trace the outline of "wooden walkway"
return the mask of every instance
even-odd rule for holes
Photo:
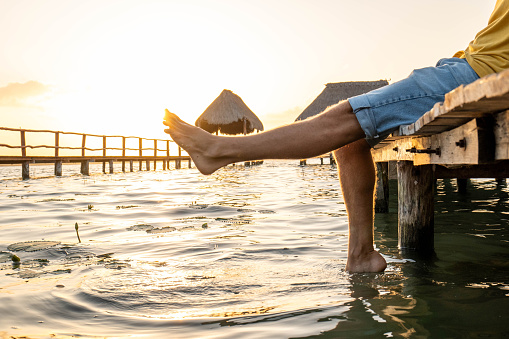
[[[504,72],[488,76],[466,86],[462,86],[447,94],[443,103],[438,103],[429,111],[413,124],[401,127],[371,152],[377,165],[378,175],[376,198],[376,211],[387,211],[388,188],[388,162],[397,161],[398,195],[398,227],[400,248],[415,250],[422,254],[433,252],[434,244],[434,218],[433,197],[436,178],[509,178],[509,70]]]
[[[332,165],[336,164],[335,163],[335,160],[331,151],[330,153],[322,155],[317,157],[305,159],[301,159],[300,161],[300,165],[302,166],[307,165],[307,160],[316,159],[320,159],[320,165],[324,165],[324,159],[327,159],[327,164]]]
[[[0,127],[0,131],[19,133],[19,145],[0,143],[0,164],[21,164],[23,179],[29,179],[29,165],[39,163],[55,163],[55,176],[62,176],[62,163],[81,163],[81,173],[89,176],[89,166],[91,162],[103,162],[103,173],[106,173],[106,163],[109,163],[109,173],[113,173],[113,162],[122,162],[122,171],[126,172],[126,164],[129,164],[129,171],[134,171],[134,161],[138,162],[140,171],[144,161],[146,170],[150,170],[150,162],[154,164],[155,170],[157,161],[163,162],[163,170],[170,167],[170,161],[175,162],[175,168],[180,169],[183,161],[187,161],[190,169],[192,161],[188,155],[182,155],[182,150],[178,146],[178,155],[170,155],[170,144],[172,140],[149,139],[129,136],[101,135],[45,130],[35,130]],[[55,142],[51,145],[38,144],[34,145],[26,142],[29,134],[32,136],[36,134],[43,135],[48,139],[48,133]],[[68,146],[62,145],[61,140],[63,136],[76,136],[81,139],[81,146]],[[29,154],[28,149],[34,150],[39,149],[51,150],[41,155]],[[19,155],[7,154],[7,149],[20,149]],[[99,147],[86,146],[91,139],[103,146]],[[137,147],[126,147],[127,143],[133,139]],[[109,146],[112,142],[116,141],[119,147]],[[70,154],[63,155],[64,151]]]

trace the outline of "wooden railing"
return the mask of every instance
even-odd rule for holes
[[[130,171],[133,171],[133,161],[139,161],[139,169],[141,170],[143,160],[146,164],[146,170],[150,170],[150,162],[154,161],[154,170],[157,161],[161,161],[164,169],[169,168],[169,161],[175,161],[175,168],[181,168],[181,160],[187,160],[189,168],[191,164],[190,156],[182,155],[182,149],[177,146],[178,156],[170,156],[170,144],[173,140],[151,139],[131,136],[109,135],[102,135],[46,130],[41,130],[0,127],[0,131],[13,132],[19,132],[20,145],[13,145],[5,143],[0,138],[0,164],[22,164],[22,179],[29,179],[29,163],[55,163],[55,176],[62,176],[62,163],[73,162],[81,162],[81,173],[89,176],[89,162],[102,162],[104,174],[106,170],[106,163],[108,161],[110,173],[113,173],[113,162],[122,161],[122,169],[124,173],[126,161],[130,163]],[[27,133],[54,133],[54,144],[27,144]],[[81,136],[81,146],[68,146],[60,144],[63,135]],[[52,154],[36,155],[29,155],[26,149],[53,149]],[[87,138],[99,138],[102,142],[102,147],[87,146]],[[20,149],[20,153],[16,155],[5,155],[1,148]],[[108,146],[108,140],[121,138],[121,147]],[[137,139],[137,147],[126,147],[129,139]],[[81,152],[75,155],[62,155],[64,150]],[[148,147],[144,146],[144,141],[150,142],[153,146]],[[112,154],[113,150],[117,154]],[[163,148],[159,145],[164,144]]]

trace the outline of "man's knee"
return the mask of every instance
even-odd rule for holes
[[[334,151],[334,156],[338,162],[342,158],[353,156],[364,155],[371,152],[371,148],[365,139],[361,139],[356,141],[342,147]]]

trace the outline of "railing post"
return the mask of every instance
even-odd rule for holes
[[[141,172],[142,168],[142,161],[141,157],[142,159],[143,147],[143,143],[142,138],[139,138],[139,158],[140,156],[139,163],[139,169]]]
[[[26,146],[25,131],[23,130],[20,131],[21,145],[21,149],[22,157],[26,157]]]
[[[55,157],[58,157],[59,155],[59,136],[60,132],[56,131],[58,132],[55,132]]]
[[[22,164],[22,180],[26,180],[30,178],[29,171],[29,161],[23,161]],[[21,143],[21,147],[22,157],[26,157],[26,145],[25,132],[23,129],[20,133]]]
[[[84,133],[82,136],[82,149],[81,156],[83,157],[85,156],[85,152],[86,136]]]
[[[154,172],[156,169],[156,164],[157,150],[158,152],[157,147],[157,139],[154,139],[154,159],[155,157],[154,162]]]
[[[55,162],[54,172],[55,176],[62,176],[62,160],[60,160],[56,159]],[[58,158],[59,154],[59,136],[60,132],[56,131],[58,132],[55,132],[55,157]]]
[[[125,160],[124,160],[126,153],[126,138],[124,135],[122,138],[122,168],[122,172],[125,172]]]
[[[83,175],[89,175],[89,165],[90,161],[88,160],[82,160],[81,163],[80,173]],[[85,157],[86,142],[86,134],[83,134],[82,137],[82,141],[81,156],[84,157]]]
[[[103,160],[102,165],[103,173],[106,173],[106,163],[104,158],[106,157],[106,136],[103,136]]]
[[[170,168],[169,163],[170,151],[169,144],[169,140],[166,140],[166,153],[167,159],[164,161],[165,165],[164,167],[169,169]]]

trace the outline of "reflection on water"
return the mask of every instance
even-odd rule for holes
[[[435,258],[426,260],[399,253],[397,246],[397,207],[396,184],[392,181],[390,213],[376,215],[376,244],[389,263],[384,274],[349,274],[344,271],[347,246],[347,217],[334,167],[314,165],[301,167],[291,162],[266,162],[263,166],[226,168],[211,176],[203,176],[193,169],[90,176],[85,179],[72,171],[62,178],[51,178],[52,167],[36,167],[42,177],[25,181],[7,179],[0,181],[0,335],[40,337],[105,336],[120,337],[137,336],[183,338],[350,338],[416,337],[448,338],[509,336],[509,324],[505,319],[509,296],[508,206],[509,190],[504,183],[491,180],[471,180],[465,194],[458,194],[454,180],[438,180],[435,211]],[[0,168],[3,178],[16,177],[9,168]],[[77,222],[81,244],[74,227]]]

